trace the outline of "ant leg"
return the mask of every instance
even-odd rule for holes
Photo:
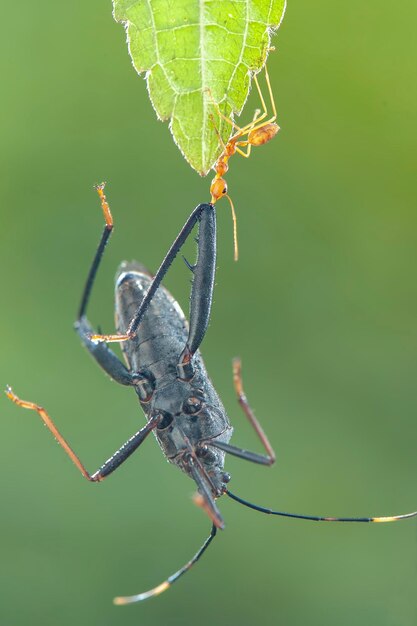
[[[268,71],[266,65],[265,66],[265,76],[268,88],[269,97],[270,97],[271,104],[273,115],[273,117],[271,121],[273,121],[276,119],[277,115],[276,107],[271,85]]]
[[[248,139],[244,141],[238,141],[235,143],[236,151],[238,154],[245,158],[249,158],[251,153],[252,145]],[[257,123],[264,115],[259,117],[260,111],[259,109],[256,109],[252,123],[255,126]],[[245,153],[239,146],[244,147],[248,147]],[[259,91],[259,86],[257,82],[258,88]]]
[[[215,210],[212,204],[200,204],[193,211],[187,220],[174,241],[155,275],[149,288],[124,334],[103,335],[95,334],[89,338],[94,342],[119,342],[129,340],[135,336],[140,323],[153,297],[169,268],[197,222],[200,221],[200,228],[199,232],[203,235],[201,244],[199,240],[199,256],[209,264],[205,272],[201,272],[200,266],[197,261],[198,270],[195,268],[191,300],[190,339],[191,344],[198,343],[197,348],[202,339],[201,332],[201,327],[205,325],[203,336],[207,327],[210,311],[212,292],[214,281],[214,273],[215,258],[211,258],[213,245],[215,248],[215,241],[207,241],[201,230],[201,224],[212,223],[208,230],[215,233]],[[193,307],[193,296],[194,284],[196,289],[202,290],[205,302],[196,302]],[[197,313],[197,320],[193,313],[195,309]]]
[[[258,118],[257,123],[247,132],[255,132],[259,129],[271,123],[275,122],[277,115],[276,107],[271,85],[269,75],[265,64],[265,77],[268,89],[273,114],[271,118],[265,121],[258,123],[266,117],[267,111],[263,96],[262,95],[256,76],[254,78],[261,100],[262,105],[264,109],[264,113]]]
[[[239,144],[235,144],[236,146],[236,152],[241,156],[245,158],[249,158],[251,151],[252,145],[248,142],[250,141],[246,141],[244,142],[239,142]],[[242,146],[246,147],[247,145],[247,151],[245,152],[239,148],[239,145]]]
[[[239,127],[233,120],[222,113],[219,107],[219,105],[212,100],[212,104],[216,109],[218,116],[232,126],[233,129],[236,129],[236,133],[229,139],[229,143],[231,142],[235,142],[238,138],[250,133],[254,129],[254,125],[261,121],[267,114],[266,108],[264,102],[256,76],[254,76],[254,79],[261,97],[261,101],[264,108],[264,112],[259,116],[260,112],[258,108],[255,112],[254,119],[249,123],[242,127]],[[265,124],[263,123],[255,128],[261,127]],[[223,140],[222,142],[223,146],[224,144]]]
[[[261,115],[258,117],[257,121],[258,123],[265,119],[268,113],[267,107],[258,81],[257,75],[254,75],[253,77],[258,93],[263,111]],[[265,76],[268,87],[270,96],[272,94],[271,89],[268,72],[265,64]],[[275,116],[276,114],[275,110],[274,108]]]
[[[90,337],[94,331],[86,316],[86,312],[97,273],[105,249],[113,229],[113,220],[107,200],[104,191],[104,183],[96,186],[105,220],[105,226],[100,241],[87,277],[86,283],[83,291],[77,319],[74,326],[84,345],[93,357],[106,373],[117,382],[124,385],[129,385],[133,384],[130,372],[114,353],[104,344],[98,344],[92,341]]]
[[[231,119],[224,115],[217,104],[211,96],[213,106],[215,107],[219,117],[228,123],[237,132],[228,140],[236,142],[238,138],[257,130],[275,121],[277,116],[276,108],[269,76],[266,65],[265,66],[265,76],[273,114],[271,118],[266,121],[264,121],[268,113],[265,101],[259,83],[257,76],[255,74],[253,77],[259,96],[263,110],[262,114],[256,109],[253,121],[240,128],[232,119]],[[237,148],[238,153],[247,158],[249,157],[251,150],[251,143],[246,141],[239,144],[243,146],[248,146],[248,149],[246,153]]]
[[[240,135],[245,133],[244,128],[240,128],[232,119],[223,114],[220,108],[218,103],[216,103],[209,88],[206,89],[206,90],[210,97],[212,105],[216,110],[218,116],[232,126],[233,129],[236,130],[236,134],[240,136]]]
[[[233,372],[234,384],[238,401],[249,421],[253,427],[261,442],[266,451],[267,455],[262,455],[244,450],[231,445],[216,441],[207,442],[207,445],[213,446],[223,450],[226,452],[252,462],[267,465],[272,465],[276,459],[275,453],[267,437],[255,416],[248,402],[245,394],[243,388],[241,372],[241,361],[237,357],[233,362]]]
[[[23,408],[34,410],[38,413],[44,423],[85,478],[92,482],[100,482],[115,470],[138,448],[152,430],[157,427],[161,417],[160,415],[155,416],[148,421],[147,424],[134,435],[120,448],[92,475],[88,472],[79,458],[65,439],[58,430],[54,423],[44,408],[32,402],[25,401],[16,396],[9,385],[6,390],[6,394],[10,400]]]
[[[226,150],[226,144],[225,144],[217,127],[214,120],[214,116],[211,114],[210,113],[209,117],[212,123],[213,127],[214,130],[218,138],[220,145],[222,146],[223,152]]]
[[[268,113],[267,107],[258,80],[257,75],[252,75],[257,89],[263,111],[260,115],[258,109],[255,113],[254,119],[249,123],[242,127],[239,127],[233,120],[222,113],[218,105],[211,96],[213,106],[216,108],[217,113],[219,116],[236,130],[236,134],[234,135],[234,139],[240,136],[242,136],[266,124],[271,123],[276,119],[277,114],[268,72],[265,64],[265,77],[271,102],[273,113],[271,119],[265,122],[263,121]]]

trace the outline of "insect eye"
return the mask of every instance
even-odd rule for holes
[[[201,408],[202,406],[202,400],[195,396],[191,396],[184,402],[183,409],[185,413],[190,414],[194,414],[198,412]]]

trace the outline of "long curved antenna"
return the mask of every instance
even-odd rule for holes
[[[234,250],[234,261],[238,261],[238,255],[239,257],[238,248],[237,225],[237,219],[235,209],[232,201],[229,195],[225,194],[230,204],[232,216],[233,224],[233,228]]]
[[[392,516],[378,517],[326,517],[305,515],[278,511],[275,511],[249,502],[233,494],[229,490],[225,490],[225,493],[232,499],[250,508],[261,512],[267,514],[313,521],[338,522],[359,522],[363,523],[376,522],[380,523],[393,522],[411,518],[417,516],[417,511],[405,514]]]
[[[139,602],[158,595],[165,591],[184,574],[197,562],[206,550],[216,535],[217,529],[215,525],[213,524],[210,534],[193,558],[180,569],[169,577],[162,583],[150,590],[133,596],[117,597],[113,600],[114,604],[119,605],[124,605]]]

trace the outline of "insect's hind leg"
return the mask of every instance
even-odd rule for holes
[[[271,465],[275,463],[276,457],[275,453],[266,435],[256,417],[248,402],[245,394],[243,388],[241,372],[241,361],[237,357],[233,362],[233,374],[234,384],[238,402],[259,438],[267,454],[263,455],[245,450],[231,445],[216,441],[214,442],[207,442],[207,444],[221,449],[230,454],[258,464]]]
[[[91,340],[91,335],[94,334],[94,330],[86,317],[86,312],[97,273],[100,264],[106,247],[113,230],[113,220],[109,205],[104,192],[105,183],[95,186],[99,196],[105,220],[105,224],[103,232],[89,271],[81,299],[77,320],[74,325],[84,345],[93,357],[106,373],[117,382],[124,385],[133,385],[132,377],[129,371],[116,355],[104,344],[98,344]]]

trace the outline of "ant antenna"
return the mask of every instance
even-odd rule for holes
[[[116,605],[125,605],[143,601],[161,594],[165,591],[184,574],[197,562],[206,550],[216,535],[217,529],[214,523],[213,525],[210,534],[195,555],[181,568],[176,572],[170,576],[162,583],[148,591],[131,596],[122,596],[114,598],[113,603]]]
[[[233,494],[226,488],[225,492],[230,498],[251,509],[267,514],[313,521],[334,522],[351,522],[368,523],[372,522],[381,523],[393,522],[402,520],[412,518],[417,516],[417,511],[401,515],[377,517],[331,517],[313,516],[277,511],[260,506],[249,502]]]
[[[229,195],[225,194],[230,204],[232,214],[233,228],[234,251],[234,261],[238,261],[238,253],[239,255],[238,248],[237,225],[237,219],[235,209],[232,201]]]

